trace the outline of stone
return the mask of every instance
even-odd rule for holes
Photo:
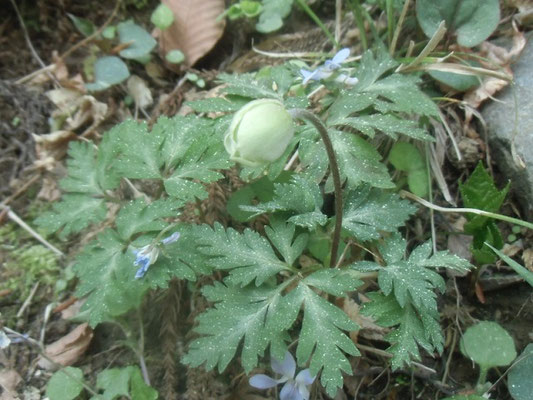
[[[533,36],[530,35],[527,43],[519,59],[512,67],[514,74],[514,85],[510,85],[506,88],[496,97],[498,101],[494,101],[484,107],[482,114],[487,124],[490,149],[498,167],[511,182],[512,190],[516,195],[524,211],[523,217],[530,218],[533,214]]]

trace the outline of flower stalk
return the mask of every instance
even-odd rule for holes
[[[327,153],[334,185],[335,205],[335,223],[330,260],[330,267],[336,267],[337,254],[339,246],[342,223],[343,206],[342,201],[342,190],[339,169],[334,149],[326,128],[321,120],[311,112],[303,109],[291,109],[289,112],[293,118],[298,119],[307,120],[316,128],[320,135],[324,144]]]

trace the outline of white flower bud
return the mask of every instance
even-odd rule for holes
[[[224,140],[224,145],[232,160],[247,166],[259,166],[276,160],[283,154],[292,138],[294,133],[294,127],[292,117],[279,101],[272,99],[261,99],[252,101],[236,112]]]

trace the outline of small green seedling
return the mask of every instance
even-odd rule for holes
[[[480,367],[480,372],[477,387],[481,389],[485,383],[488,370],[493,367],[506,366],[510,364],[517,356],[513,339],[505,329],[495,322],[483,321],[467,329],[462,338],[460,344],[460,349],[464,356],[477,363]]]
[[[519,357],[516,360],[513,366],[511,367],[508,378],[508,385],[511,396],[516,400],[530,400],[533,392],[533,343],[529,343]]]
[[[465,207],[471,208],[475,208],[493,213],[498,212],[509,190],[509,183],[501,191],[495,186],[493,178],[487,172],[481,163],[479,163],[467,181],[460,185],[461,196]],[[467,214],[468,223],[464,226],[465,233],[473,235],[473,241],[471,246],[471,250],[475,260],[479,265],[493,263],[497,258],[485,243],[487,243],[498,249],[502,248],[504,243],[502,236],[494,220],[484,216],[479,215]]]
[[[93,389],[84,382],[82,369],[71,367],[67,367],[58,371],[51,377],[46,390],[46,396],[52,400],[72,400],[78,397],[85,387],[92,395],[91,400],[112,400],[120,398],[127,398],[133,400],[154,400],[158,398],[158,394],[156,390],[146,384],[143,379],[139,368],[135,366],[129,366],[122,368],[118,368],[106,369],[98,374],[96,384],[96,390]]]
[[[162,30],[164,30],[170,27],[174,21],[174,15],[172,11],[169,7],[164,4],[160,4],[154,11],[151,16],[151,22],[157,27]]]
[[[479,44],[489,37],[499,24],[500,18],[499,0],[472,0],[468,1],[454,0],[443,2],[439,0],[417,0],[416,5],[416,11],[418,23],[428,38],[432,37],[442,20],[446,21],[446,25],[457,37],[457,42],[462,46],[469,47],[473,47]]]
[[[411,192],[420,197],[427,197],[429,190],[429,179],[426,164],[421,153],[413,144],[406,142],[396,142],[393,146],[389,154],[389,161],[397,170],[405,172],[407,176],[407,183]]]

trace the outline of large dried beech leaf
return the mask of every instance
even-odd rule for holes
[[[209,52],[222,35],[225,24],[223,20],[217,21],[217,19],[224,11],[225,7],[224,0],[162,0],[162,3],[166,5],[173,11],[175,19],[173,24],[167,29],[159,33],[159,46],[161,54],[163,58],[170,50],[181,50],[186,56],[184,63],[187,66],[192,66],[202,57]]]
[[[48,357],[55,362],[63,366],[68,366],[74,363],[84,354],[88,347],[93,336],[93,332],[87,323],[85,323],[80,325],[68,334],[55,342],[46,346],[45,352]],[[42,368],[50,370],[54,370],[56,366],[48,360],[42,357],[39,358],[38,365]]]

